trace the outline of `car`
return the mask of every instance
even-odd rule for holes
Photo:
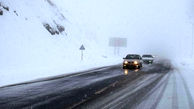
[[[148,64],[152,64],[154,61],[154,56],[153,56],[149,54],[146,54],[142,55],[142,57],[143,63]]]
[[[133,68],[138,69],[142,68],[142,62],[143,64],[142,57],[140,55],[136,54],[129,54],[124,58],[122,59],[124,59],[123,64],[123,69]]]

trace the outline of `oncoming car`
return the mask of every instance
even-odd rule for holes
[[[145,54],[147,55],[143,55],[142,58],[143,62],[146,64],[152,64],[154,60],[154,57],[151,55]]]
[[[123,64],[123,69],[131,68],[140,69],[142,66],[143,61],[142,60],[141,56],[136,54],[129,54],[124,58],[122,59],[124,59]]]

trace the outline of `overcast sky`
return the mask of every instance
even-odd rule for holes
[[[188,18],[188,4],[186,0],[64,0],[57,0],[63,3],[57,4],[66,9],[66,13],[69,13],[73,19],[78,24],[82,31],[84,31],[85,38],[89,38],[94,35],[99,36],[99,43],[107,43],[108,37],[124,37],[128,38],[128,47],[125,51],[129,52],[152,53],[167,55],[173,55],[178,54],[181,56],[186,55],[190,56],[191,44],[191,25]],[[103,35],[104,39],[101,39]]]

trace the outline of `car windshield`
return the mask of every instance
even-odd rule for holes
[[[128,55],[127,54],[126,59],[140,59],[140,56],[138,55]]]
[[[152,55],[144,55],[142,57],[154,58],[153,57]]]

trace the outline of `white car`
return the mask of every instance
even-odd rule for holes
[[[152,64],[154,61],[154,57],[151,55],[147,54],[142,56],[143,63],[148,64]]]
[[[124,58],[122,59],[124,59],[123,64],[123,69],[131,68],[140,69],[142,66],[143,61],[142,60],[141,56],[137,54],[129,54]]]

